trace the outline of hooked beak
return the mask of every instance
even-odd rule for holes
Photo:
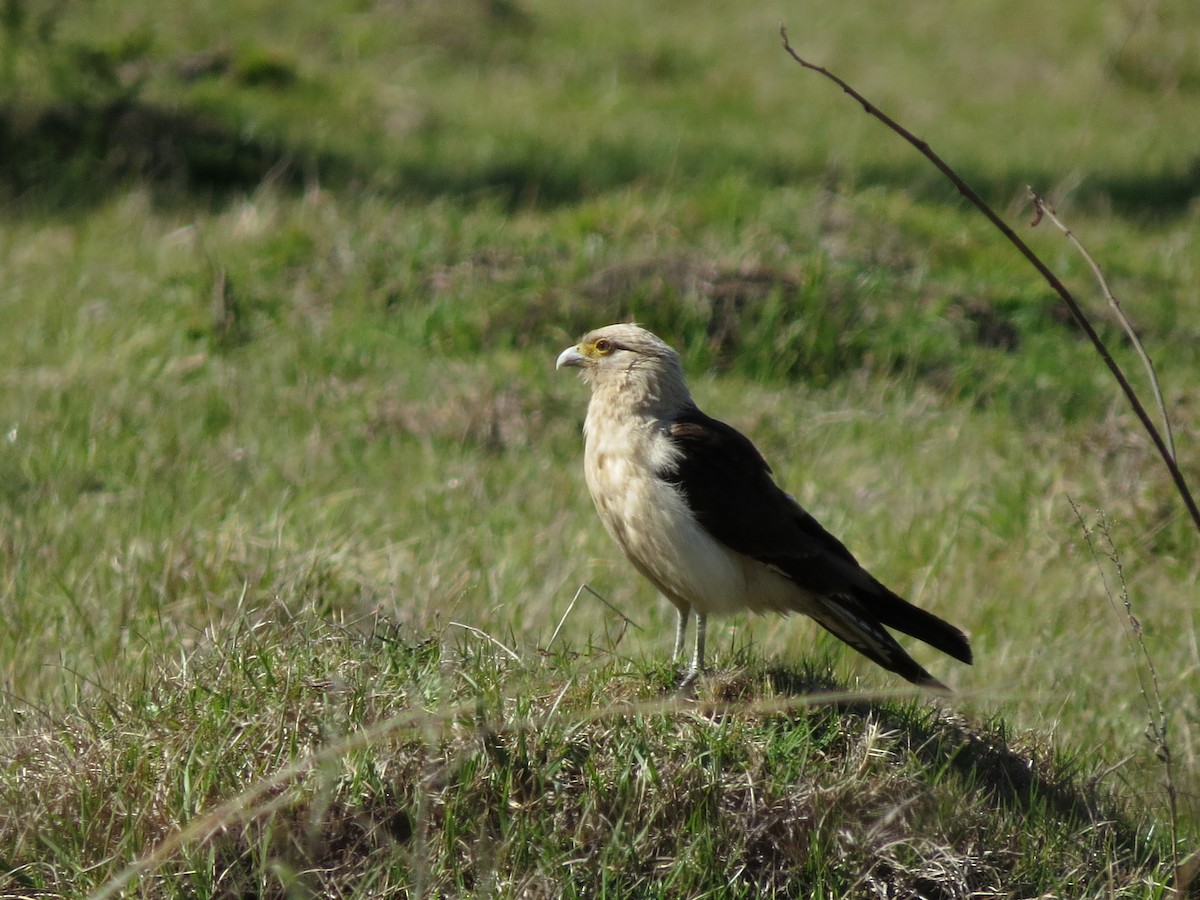
[[[577,346],[573,346],[564,350],[557,358],[555,366],[557,370],[566,367],[582,367],[587,363],[587,359],[584,355],[580,353]]]

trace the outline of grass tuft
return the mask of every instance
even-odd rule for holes
[[[584,658],[564,684],[561,656],[509,656],[488,642],[468,641],[452,628],[438,640],[420,639],[387,618],[339,623],[310,608],[290,614],[267,606],[210,632],[175,671],[146,673],[140,683],[112,685],[90,712],[59,719],[29,710],[5,740],[2,804],[26,812],[1,823],[0,842],[11,849],[7,889],[97,891],[131,862],[186,826],[191,837],[137,873],[139,895],[313,892],[381,897],[392,891],[589,894],[594,888],[636,894],[844,895],[873,890],[983,895],[1122,892],[1163,876],[1162,843],[1145,837],[1087,777],[1092,761],[1065,759],[1044,747],[1008,737],[1002,721],[980,728],[934,705],[854,697],[824,669],[781,669],[747,654],[702,683],[695,699],[679,697],[642,666]]]

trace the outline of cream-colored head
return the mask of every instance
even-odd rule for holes
[[[615,391],[630,395],[626,399],[657,406],[662,405],[678,408],[691,400],[678,354],[656,335],[632,323],[606,326],[589,332],[577,345],[567,348],[557,357],[556,368],[579,367],[583,380],[592,387],[593,393]]]

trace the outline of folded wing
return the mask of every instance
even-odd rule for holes
[[[673,463],[655,474],[680,489],[698,522],[719,542],[780,572],[822,603],[820,610],[807,610],[822,626],[877,663],[914,682],[938,684],[910,658],[882,626],[894,628],[969,664],[973,658],[967,637],[958,628],[900,598],[870,575],[848,549],[774,482],[769,467],[751,441],[735,429],[692,407],[683,410],[665,430],[678,452]]]

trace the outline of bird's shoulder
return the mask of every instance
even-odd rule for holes
[[[695,406],[689,405],[663,424],[662,431],[669,441],[680,450],[679,463],[675,472],[660,473],[666,480],[684,476],[687,471],[698,471],[704,469],[722,469],[729,475],[737,474],[742,477],[770,479],[771,468],[752,441],[735,428],[704,413]]]

